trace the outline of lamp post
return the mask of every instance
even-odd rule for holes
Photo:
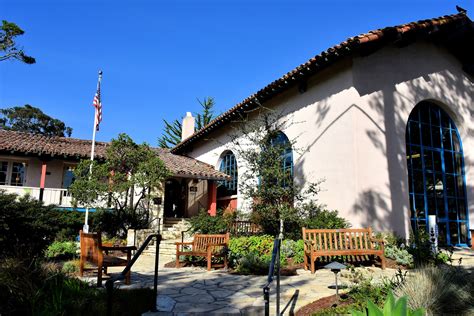
[[[338,278],[337,276],[340,271],[347,268],[345,265],[338,262],[332,262],[323,267],[326,269],[330,269],[335,275],[335,280],[336,296],[339,300],[338,285]]]

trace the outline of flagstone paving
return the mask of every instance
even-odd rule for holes
[[[160,263],[158,282],[157,312],[143,314],[148,316],[161,315],[263,315],[264,305],[262,288],[266,282],[266,276],[247,276],[230,274],[220,270],[207,271],[203,268],[198,267],[190,268],[166,268]],[[300,308],[320,298],[335,294],[335,290],[327,288],[334,283],[334,274],[326,269],[317,270],[313,276],[309,271],[297,270],[298,275],[281,277],[281,309],[285,316],[295,312]],[[132,270],[132,284],[127,286],[121,283],[115,284],[124,289],[153,287],[153,281],[154,257],[142,256],[137,261]],[[372,277],[374,281],[392,277],[397,271],[393,269],[382,270],[375,267],[355,268],[367,277]],[[463,266],[474,265],[474,252],[470,251],[455,253],[455,258],[463,256]],[[275,314],[275,291],[276,281],[274,281],[271,288],[271,314]],[[342,273],[341,281],[346,284],[350,282],[351,273],[347,270]],[[110,268],[111,273],[118,272],[121,268]],[[91,282],[96,281],[91,278]]]

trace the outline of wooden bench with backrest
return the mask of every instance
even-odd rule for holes
[[[385,269],[384,245],[383,241],[372,237],[372,232],[371,228],[353,229],[309,229],[303,228],[304,252],[304,267],[306,271],[311,266],[311,272],[315,273],[315,263],[318,258],[337,256],[345,256],[362,257],[367,255],[380,257],[382,269]]]
[[[195,234],[192,242],[176,242],[176,268],[180,267],[180,256],[196,256],[205,257],[207,262],[207,270],[210,271],[212,267],[212,258],[222,257],[224,260],[224,264],[214,265],[214,267],[228,267],[227,254],[227,250],[230,237],[230,233],[224,234]],[[191,249],[187,250],[184,246],[190,246]]]
[[[125,266],[131,261],[131,251],[136,250],[136,246],[114,246],[110,244],[102,244],[101,232],[95,233],[84,233],[81,229],[80,234],[80,246],[81,250],[80,257],[80,275],[82,276],[85,269],[85,263],[88,262],[96,266],[98,272],[97,277],[97,286],[102,286],[102,273],[107,274],[107,268],[114,266]],[[120,251],[127,256],[127,259],[122,258],[108,254],[111,251]],[[125,284],[130,284],[130,270],[126,276]]]

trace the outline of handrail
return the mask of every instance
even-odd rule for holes
[[[280,314],[279,309],[280,311],[280,256],[281,238],[275,238],[274,243],[272,254],[272,257],[267,278],[267,282],[263,288],[264,299],[265,303],[265,316],[269,316],[270,312],[270,286],[273,281],[275,272],[275,263],[276,265],[277,277],[276,300],[276,314],[279,316]]]
[[[115,281],[122,280],[126,277],[126,275],[131,269],[131,268],[148,245],[153,238],[156,238],[155,268],[154,278],[153,299],[152,312],[156,312],[156,305],[158,273],[159,251],[159,247],[162,237],[160,233],[155,233],[148,236],[130,261],[121,273],[117,276],[112,277],[106,281],[105,285],[107,292],[107,316],[112,316],[112,301],[113,285]]]

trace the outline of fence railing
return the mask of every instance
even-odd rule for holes
[[[250,235],[254,235],[262,233],[262,229],[259,225],[254,223],[250,221],[242,220],[237,220],[232,222],[229,226],[229,232],[233,235],[238,235],[243,236]]]
[[[138,258],[146,248],[152,239],[156,237],[156,245],[154,275],[153,300],[151,307],[151,312],[156,312],[157,284],[158,286],[158,274],[159,252],[159,246],[162,238],[161,234],[158,233],[154,234],[150,234],[134,255],[131,260],[124,269],[118,276],[115,276],[106,281],[105,285],[107,292],[107,316],[112,316],[113,290],[114,282],[124,279]]]
[[[276,289],[276,315],[280,316],[280,255],[281,239],[277,237],[274,242],[272,257],[267,278],[267,282],[263,288],[264,299],[265,305],[265,316],[270,316],[270,286],[274,279],[275,273],[276,271],[276,282],[277,280]]]

